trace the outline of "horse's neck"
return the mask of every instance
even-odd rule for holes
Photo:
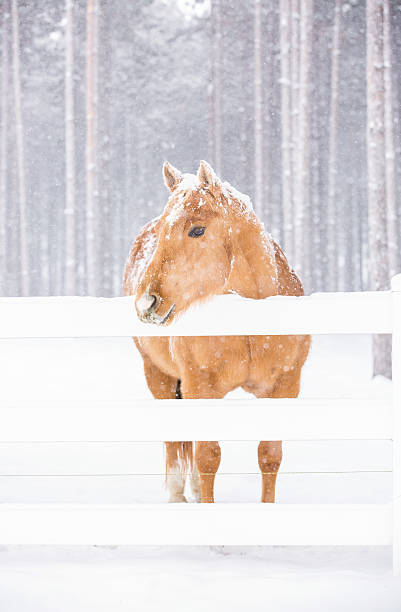
[[[244,297],[258,299],[278,294],[278,285],[277,270],[273,246],[265,236],[261,236],[261,229],[259,225],[244,224],[236,234],[236,238],[233,241],[231,259],[231,271],[226,283],[225,289],[226,293],[234,292]]]

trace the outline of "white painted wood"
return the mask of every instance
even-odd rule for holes
[[[52,475],[50,476],[115,475],[145,475],[164,474],[165,470],[164,446],[162,442],[66,442],[62,443],[30,442],[10,442],[0,444],[0,474],[9,477]],[[381,475],[392,470],[392,442],[388,440],[325,440],[312,442],[308,441],[294,441],[284,442],[283,459],[280,469],[280,475],[294,472],[310,474],[314,478],[318,472],[334,473],[336,479],[339,472],[348,472],[356,477],[362,476],[358,472],[377,472]],[[218,474],[250,475],[260,473],[257,457],[258,441],[230,441],[221,443],[222,456]],[[5,500],[4,489],[6,481],[3,477],[0,483],[0,490]]]
[[[392,404],[383,400],[369,399],[299,399],[169,400],[137,400],[133,402],[55,402],[6,402],[0,409],[0,442],[11,441],[105,441],[196,440],[264,440],[379,439],[390,439],[392,435]]]
[[[395,573],[401,573],[401,319],[401,276],[393,278],[392,293],[382,292],[314,295],[309,297],[277,297],[254,301],[232,296],[220,296],[213,305],[213,317],[198,316],[200,311],[189,312],[175,325],[163,328],[140,323],[135,314],[133,298],[100,299],[96,298],[0,298],[0,338],[47,337],[79,337],[149,335],[204,335],[338,333],[394,333],[393,371],[394,381],[394,412],[390,403],[374,400],[215,400],[144,400],[137,402],[73,402],[7,403],[0,407],[0,442],[32,441],[114,441],[217,439],[226,440],[283,439],[287,440],[360,439],[390,439],[394,435],[394,503],[390,505],[273,505],[251,504],[181,505],[148,505],[4,504],[0,505],[0,540],[1,544],[278,544],[320,545],[343,544],[389,544],[393,541]],[[235,319],[225,315],[235,309]]]
[[[180,545],[391,545],[392,535],[392,520],[391,505],[357,504],[353,505],[241,504],[114,504],[103,505],[89,504],[0,504],[0,545],[7,545]]]
[[[394,409],[393,460],[393,566],[393,570],[396,575],[401,575],[401,274],[392,278],[393,314],[392,360],[393,397]]]
[[[391,292],[355,292],[351,293],[328,293],[302,297],[277,296],[261,300],[252,300],[233,295],[218,296],[212,302],[187,313],[176,323],[166,327],[141,323],[136,315],[133,297],[116,298],[64,297],[34,298],[0,298],[0,338],[59,337],[77,337],[198,335],[283,334],[370,333],[392,333],[392,303]],[[235,317],[226,315],[235,311]]]
[[[397,274],[397,275],[393,277],[391,283],[391,287],[393,292],[401,292],[401,274]]]

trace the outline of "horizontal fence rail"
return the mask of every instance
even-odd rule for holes
[[[392,439],[392,405],[384,400],[368,399],[301,399],[164,400],[137,400],[129,402],[96,401],[52,402],[8,402],[3,404],[0,411],[0,442],[19,441],[99,442],[104,441],[213,440],[266,440],[381,439]]]
[[[211,303],[202,305],[188,312],[178,321],[166,326],[160,326],[142,323],[136,316],[134,298],[51,297],[47,298],[0,298],[0,338],[68,337],[168,336],[177,335],[186,336],[229,335],[304,334],[392,333],[392,292],[354,292],[350,293],[330,293],[299,297],[276,296],[260,300],[252,300],[233,295],[216,296]],[[235,317],[226,315],[235,312]]]
[[[191,310],[170,326],[162,327],[143,324],[136,318],[134,298],[0,298],[0,339],[74,337],[167,336],[388,333],[393,335],[393,400],[355,399],[170,400],[144,400],[132,402],[1,402],[0,407],[0,443],[69,442],[121,442],[157,440],[381,440],[393,440],[393,502],[389,504],[338,505],[234,504],[201,505],[127,504],[0,504],[0,544],[281,544],[393,544],[393,569],[401,575],[401,274],[393,279],[391,292],[317,294],[307,297],[273,297],[262,300],[248,300],[235,295],[219,296],[209,303]]]
[[[165,474],[165,455],[162,441],[138,443],[116,441],[84,442],[43,442],[35,440],[31,442],[15,441],[0,443],[0,494],[2,493],[2,485],[16,478],[49,477],[83,477],[94,476],[107,479],[108,483],[113,476],[136,478],[148,477],[157,478]],[[392,472],[392,444],[390,440],[324,440],[318,441],[286,441],[283,460],[280,470],[280,478],[284,475],[290,479],[300,476],[313,478],[320,475],[335,480],[342,478],[353,479],[368,476],[373,472],[388,482]],[[223,441],[221,462],[218,472],[219,476],[246,477],[256,475],[260,479],[260,471],[257,456],[257,441],[239,441]],[[74,462],[68,461],[68,457],[74,457]],[[3,488],[3,501],[6,500]]]
[[[94,543],[105,545],[139,545],[143,544],[166,545],[325,545],[382,545],[391,544],[392,538],[391,504],[287,504],[238,504],[58,504],[0,504],[0,542],[4,545],[90,545]]]

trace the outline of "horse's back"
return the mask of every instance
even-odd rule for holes
[[[304,292],[302,284],[295,272],[289,266],[287,259],[279,245],[273,240],[274,251],[275,253],[275,258],[277,269],[277,273],[279,285],[278,286],[279,295],[299,296],[304,295]]]

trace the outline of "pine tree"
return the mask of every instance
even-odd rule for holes
[[[300,34],[300,2],[303,0],[290,0],[289,6],[290,14],[290,97],[291,134],[289,145],[290,149],[291,171],[291,183],[292,205],[293,222],[292,237],[292,259],[295,258],[295,216],[298,204],[299,193],[298,176],[299,133],[299,121],[300,115],[299,111],[300,77],[300,42],[299,38]],[[294,265],[297,265],[294,260]]]
[[[8,120],[8,84],[9,80],[8,63],[8,29],[9,17],[7,4],[9,0],[3,0],[2,6],[3,10],[2,27],[2,56],[1,61],[2,65],[1,80],[1,103],[0,142],[0,295],[5,295],[7,288],[7,238],[6,234],[7,212],[7,179],[8,165],[7,146],[8,142],[7,138]]]
[[[337,234],[339,230],[337,223],[338,209],[337,172],[337,152],[338,130],[338,109],[339,75],[340,35],[342,4],[342,0],[336,0],[332,40],[331,55],[330,107],[329,132],[328,177],[327,214],[328,235],[327,248],[328,270],[328,279],[330,291],[336,291],[338,284],[338,253]]]
[[[276,227],[281,225],[279,218],[281,211],[281,201],[276,202],[278,194],[278,186],[275,182],[275,170],[277,155],[274,145],[276,124],[275,105],[275,92],[277,79],[276,74],[276,57],[275,57],[277,30],[276,24],[277,8],[275,4],[267,3],[261,5],[262,24],[265,23],[265,32],[261,40],[267,40],[262,49],[262,59],[267,58],[262,63],[263,86],[262,90],[263,102],[262,137],[263,159],[263,183],[262,187],[263,219],[270,231],[275,233],[276,238],[280,241],[280,237]]]
[[[367,0],[366,9],[367,26],[366,31],[367,57],[366,69],[367,101],[367,145],[368,179],[369,235],[369,261],[371,289],[376,291],[388,289],[389,283],[386,220],[386,197],[384,111],[385,94],[384,89],[383,36],[383,0]],[[374,361],[373,368],[374,374],[390,375],[390,358],[387,338],[383,336],[374,336]]]
[[[281,148],[282,170],[282,197],[283,225],[284,247],[291,262],[293,255],[293,233],[294,229],[293,224],[293,205],[292,182],[291,155],[292,129],[291,131],[291,58],[290,54],[291,48],[290,12],[291,6],[290,0],[280,0],[280,65],[281,77],[280,81],[281,99]]]
[[[101,155],[101,165],[102,171],[99,176],[99,206],[102,211],[102,221],[99,231],[102,243],[101,258],[102,277],[101,284],[103,295],[109,297],[113,296],[113,258],[119,257],[114,246],[115,238],[114,223],[116,216],[115,204],[112,198],[111,154],[110,139],[112,109],[111,98],[113,90],[112,75],[112,51],[115,45],[109,34],[114,24],[114,7],[109,4],[103,4],[99,17],[99,80],[102,84],[102,95],[99,99],[98,117],[99,121],[99,155]],[[120,283],[115,294],[119,295],[121,291],[121,277]],[[135,173],[135,168],[132,164],[131,173]]]
[[[76,284],[75,271],[76,267],[75,256],[75,144],[74,121],[74,31],[73,0],[66,0],[66,25],[65,48],[65,141],[66,175],[65,183],[66,187],[65,224],[65,295],[74,295],[76,291]]]
[[[386,192],[387,214],[387,234],[389,266],[389,274],[390,278],[400,271],[398,262],[399,240],[397,229],[397,211],[395,181],[395,155],[394,138],[393,115],[392,70],[391,47],[391,35],[390,12],[389,0],[384,0],[383,7],[383,47],[384,69],[384,104],[385,142],[385,176]]]
[[[25,171],[24,136],[21,99],[20,55],[19,29],[17,0],[11,0],[12,28],[13,75],[16,131],[17,175],[17,187],[18,197],[20,256],[21,288],[21,294],[25,296],[29,295],[30,284],[29,281],[29,274],[30,270],[29,265],[28,236],[27,205]]]
[[[263,170],[264,166],[263,145],[263,125],[262,88],[262,64],[261,41],[261,11],[260,0],[255,0],[254,3],[254,155],[255,177],[255,199],[254,197],[255,211],[261,220],[263,217]]]
[[[296,193],[294,217],[295,242],[294,255],[295,269],[301,270],[303,283],[308,292],[311,288],[311,277],[310,244],[309,238],[310,232],[310,146],[311,124],[311,84],[312,50],[313,4],[313,0],[306,2],[301,2],[300,23],[300,33],[299,37],[300,45],[299,92],[299,137],[296,176]]]
[[[98,218],[97,201],[97,135],[96,131],[97,123],[97,31],[98,8],[97,0],[87,0],[86,25],[86,245],[87,267],[87,290],[89,295],[95,295],[97,291],[97,223]]]
[[[212,4],[211,17],[213,33],[212,48],[213,52],[212,63],[211,103],[211,121],[209,138],[212,144],[211,149],[214,168],[218,174],[221,174],[222,166],[221,167],[222,124],[221,99],[222,78],[221,74],[222,50],[222,37],[221,0],[212,0]]]

